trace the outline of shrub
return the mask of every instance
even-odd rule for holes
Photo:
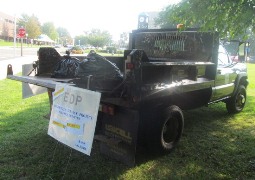
[[[83,54],[83,52],[82,48],[78,46],[75,46],[71,48],[70,51],[72,54]]]
[[[106,48],[106,52],[109,53],[113,53],[111,52],[115,53],[117,52],[117,51],[116,47],[110,47],[110,46]]]

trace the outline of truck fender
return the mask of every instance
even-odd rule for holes
[[[184,117],[182,111],[179,107],[175,105],[172,105],[159,113],[157,117],[152,119],[152,121],[150,121],[149,129],[147,136],[147,144],[149,149],[155,152],[168,153],[170,152],[175,148],[179,141],[181,137],[183,131],[184,125]]]
[[[235,87],[232,95],[236,94],[237,91],[240,85],[244,85],[246,89],[248,85],[249,84],[248,79],[247,73],[246,72],[242,72],[240,73],[239,73],[235,81]]]

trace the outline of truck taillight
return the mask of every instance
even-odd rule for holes
[[[128,70],[134,69],[134,64],[132,63],[126,63],[126,69],[130,69]]]
[[[126,78],[131,71],[132,73],[133,68],[134,70],[134,65],[131,60],[131,57],[132,56],[128,55],[126,60],[125,60],[124,75]]]
[[[107,114],[112,115],[116,114],[115,113],[115,107],[112,105],[110,105],[100,104],[99,108],[99,112],[100,111]]]

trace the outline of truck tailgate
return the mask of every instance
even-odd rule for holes
[[[74,85],[68,82],[73,79],[57,79],[49,77],[30,76],[21,76],[11,75],[7,75],[7,78],[10,79],[19,81],[27,83],[32,84],[43,87],[53,89],[55,89],[56,83],[60,82],[65,83],[72,85]]]

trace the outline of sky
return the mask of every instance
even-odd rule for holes
[[[130,32],[135,29],[137,29],[138,15],[143,12],[160,11],[168,5],[179,2],[181,0],[158,0],[154,1],[144,0],[90,0],[92,1],[84,0],[70,0],[66,1],[54,0],[41,0],[43,1],[35,0],[0,0],[0,11],[13,16],[19,17],[23,13],[30,15],[34,14],[42,24],[46,22],[53,22],[56,28],[58,27],[62,27],[66,28],[73,38],[77,35],[82,35],[84,31],[88,31],[94,28],[108,31],[112,35],[115,40],[119,39],[121,33],[126,32]]]

